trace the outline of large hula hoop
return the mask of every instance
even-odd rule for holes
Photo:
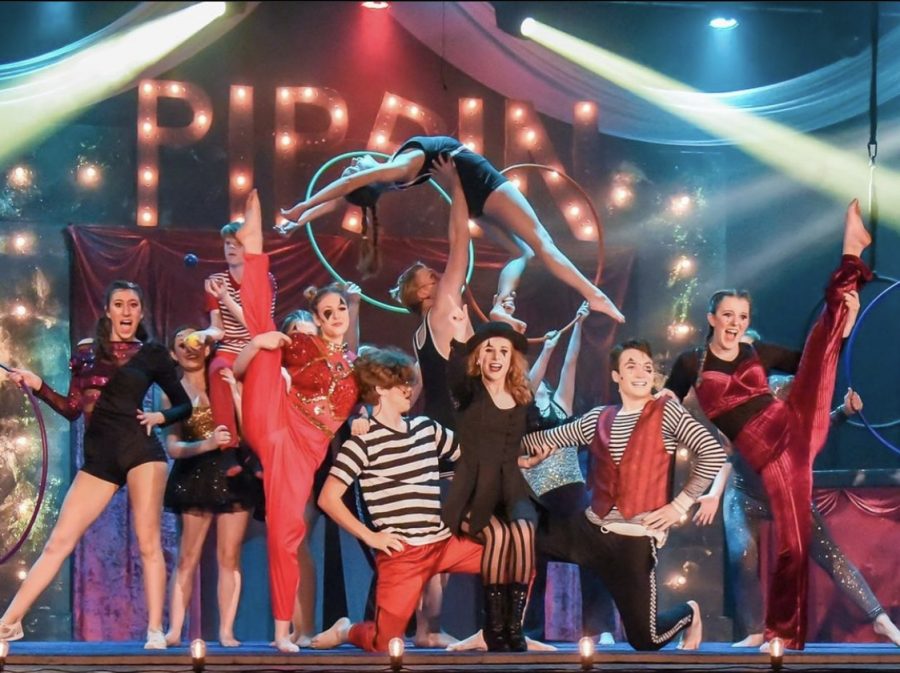
[[[314,192],[315,185],[323,173],[335,164],[346,159],[359,156],[370,155],[385,159],[390,158],[391,155],[379,152],[367,150],[358,150],[344,153],[326,161],[312,177],[306,192],[306,199],[310,198]],[[337,281],[345,284],[349,282],[341,276],[328,260],[318,245],[313,232],[311,220],[305,226],[313,250],[319,260],[332,277]],[[410,310],[405,307],[389,304],[369,296],[362,290],[362,285],[358,283],[361,289],[361,298],[371,305],[392,312],[409,314]],[[474,244],[470,239],[469,246],[469,263],[465,283],[467,288],[471,279],[474,268]],[[429,179],[429,183],[448,204],[452,201],[442,188],[433,180]]]
[[[844,365],[846,377],[851,388],[856,389],[853,384],[851,360],[856,338],[862,325],[870,311],[887,295],[900,286],[900,280],[891,279],[886,277],[881,277],[882,280],[894,282],[874,298],[860,314],[848,339],[847,346],[844,353]],[[881,443],[895,453],[900,454],[900,448],[892,443],[879,432],[878,428],[896,424],[900,420],[878,425],[869,422],[862,409],[858,413],[863,424],[870,433]]]
[[[42,442],[42,464],[41,477],[38,489],[38,493],[30,519],[24,530],[17,541],[0,559],[0,565],[4,564],[18,552],[28,538],[40,512],[46,491],[48,472],[48,462],[49,458],[48,443],[44,419],[37,401],[32,391],[22,382],[20,386],[30,403],[37,419]],[[8,371],[8,367],[2,366]]]

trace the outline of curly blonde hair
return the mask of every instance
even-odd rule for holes
[[[517,405],[522,406],[529,404],[533,399],[533,394],[528,377],[528,364],[524,354],[513,348],[510,363],[505,382],[505,387],[514,399]],[[466,367],[467,376],[481,378],[482,373],[478,363],[478,359],[487,341],[480,344],[467,358]]]

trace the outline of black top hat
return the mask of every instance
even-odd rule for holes
[[[526,354],[528,349],[528,340],[524,335],[514,330],[512,326],[505,322],[491,321],[482,324],[475,328],[473,336],[467,341],[465,345],[467,354],[471,354],[483,342],[493,337],[505,338],[511,341],[514,348],[523,354]]]

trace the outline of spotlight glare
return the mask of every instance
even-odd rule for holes
[[[633,192],[625,186],[615,186],[612,192],[611,199],[614,205],[621,208],[631,203],[633,196]]]
[[[240,100],[246,99],[247,95],[247,91],[245,87],[240,87],[236,89],[236,95]]]
[[[94,164],[85,164],[80,166],[77,172],[77,181],[83,186],[88,187],[92,187],[98,184],[100,177],[100,171]]]
[[[206,126],[209,120],[207,114],[202,112],[197,115],[196,119],[196,123],[200,126]]]
[[[709,21],[709,27],[719,30],[730,30],[736,28],[739,24],[738,20],[732,17],[716,17]]]
[[[383,10],[389,8],[390,3],[385,1],[368,1],[360,3],[363,8],[375,10]]]
[[[13,247],[17,253],[23,253],[27,252],[31,245],[31,238],[25,234],[19,233],[14,236],[13,241]]]
[[[20,303],[14,306],[13,310],[13,314],[16,318],[23,319],[28,316],[29,312],[28,308],[25,305]]]
[[[526,17],[522,22],[520,26],[520,30],[521,34],[525,37],[532,37],[537,26],[537,22],[531,17]]]
[[[20,165],[13,168],[8,175],[8,182],[12,188],[24,189],[31,186],[31,171],[25,167]]]

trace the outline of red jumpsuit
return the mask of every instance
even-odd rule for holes
[[[745,423],[733,440],[738,453],[760,474],[771,503],[777,543],[777,558],[767,600],[765,639],[781,637],[789,649],[804,649],[807,625],[808,551],[811,532],[810,510],[813,460],[824,445],[829,428],[829,415],[847,310],[842,298],[846,292],[859,289],[872,274],[857,256],[844,255],[840,267],[832,274],[827,290],[825,308],[808,336],[792,389],[784,402],[776,399]],[[718,417],[755,397],[770,395],[766,372],[756,355],[740,364],[733,374],[705,370],[700,373],[702,385],[696,387],[698,403],[713,423]]]
[[[244,376],[242,403],[244,436],[258,454],[263,466],[271,595],[274,619],[287,621],[292,618],[295,596],[300,579],[297,558],[297,549],[305,534],[304,510],[312,488],[314,474],[324,458],[334,432],[345,422],[358,398],[358,388],[352,373],[353,354],[342,347],[336,347],[317,337],[295,334],[290,345],[282,351],[260,351],[253,359]],[[242,300],[245,320],[251,336],[276,330],[271,314],[272,287],[268,277],[269,256],[249,254],[245,255]],[[293,381],[289,393],[281,373],[282,359]]]

